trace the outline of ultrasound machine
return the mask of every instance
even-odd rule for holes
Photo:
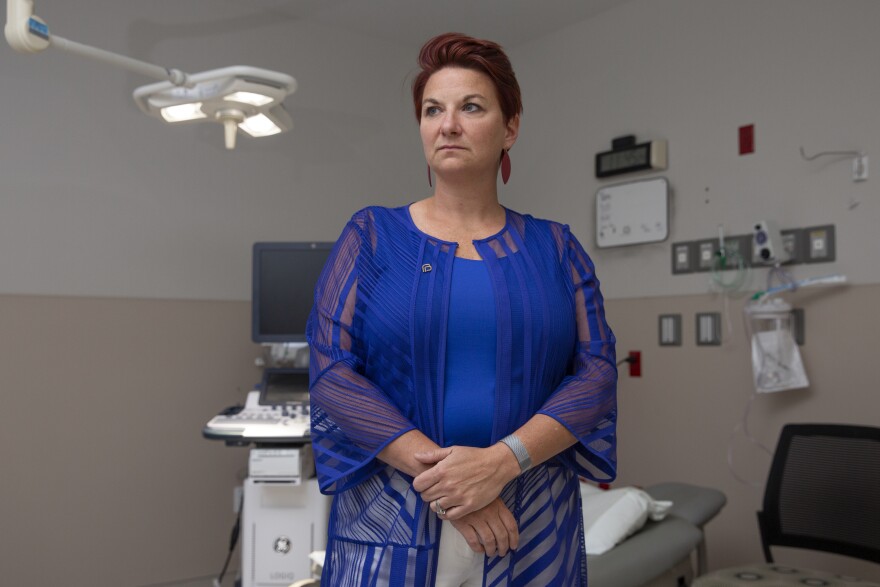
[[[226,408],[210,420],[203,429],[204,438],[223,441],[230,446],[250,446],[248,476],[243,483],[240,512],[241,544],[241,587],[272,587],[285,586],[313,576],[310,554],[325,549],[330,498],[319,493],[310,441],[308,349],[305,339],[305,325],[312,306],[314,287],[334,243],[255,243],[253,250],[252,313],[252,340],[264,346],[264,356],[256,361],[263,371],[260,383],[248,394],[244,404]],[[214,585],[222,581],[223,572]]]

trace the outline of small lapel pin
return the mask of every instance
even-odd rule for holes
[[[423,264],[421,268],[422,273],[427,273],[432,271],[432,266],[429,264]]]

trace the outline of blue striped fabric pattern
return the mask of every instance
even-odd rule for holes
[[[443,407],[445,344],[452,265],[457,245],[422,233],[413,223],[407,208],[370,207],[356,213],[345,227],[318,282],[307,331],[310,347],[312,440],[321,490],[334,496],[322,583],[332,586],[433,586],[441,523],[412,488],[412,478],[384,464],[375,456],[399,435],[416,428],[443,447]],[[616,395],[615,338],[605,319],[602,298],[592,262],[567,226],[507,210],[507,223],[498,234],[474,242],[490,273],[497,316],[497,377],[492,439],[493,444],[539,413],[555,418],[579,440],[572,448],[509,483],[501,495],[520,526],[520,547],[506,556],[485,559],[486,586],[586,586],[587,580],[578,475],[597,481],[611,481],[617,472],[615,451]]]

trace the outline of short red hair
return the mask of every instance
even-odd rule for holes
[[[460,67],[476,70],[488,76],[496,88],[505,123],[522,112],[521,91],[508,57],[496,42],[478,39],[459,33],[444,33],[433,38],[426,42],[420,51],[418,59],[420,71],[413,82],[412,88],[416,119],[421,121],[422,101],[425,87],[429,78],[438,71],[447,67]]]

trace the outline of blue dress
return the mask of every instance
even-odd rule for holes
[[[345,227],[318,282],[307,332],[310,347],[312,440],[321,490],[334,495],[322,584],[330,586],[422,586],[434,583],[441,522],[412,487],[412,478],[375,458],[390,441],[415,428],[444,446],[445,351],[452,268],[456,245],[419,232],[405,208],[370,207],[355,214]],[[497,337],[494,412],[490,441],[495,443],[538,413],[557,419],[579,441],[571,448],[510,482],[500,495],[519,525],[520,548],[504,557],[487,558],[484,566],[485,586],[586,586],[587,580],[578,475],[604,482],[615,477],[616,367],[613,335],[605,320],[602,299],[592,263],[567,226],[508,211],[506,224],[498,234],[473,242],[489,271],[495,302]]]
[[[482,448],[488,447],[491,443],[496,375],[497,339],[495,304],[490,275],[483,261],[457,258],[453,260],[450,291],[445,360],[445,386],[443,398],[444,446],[455,445]]]

